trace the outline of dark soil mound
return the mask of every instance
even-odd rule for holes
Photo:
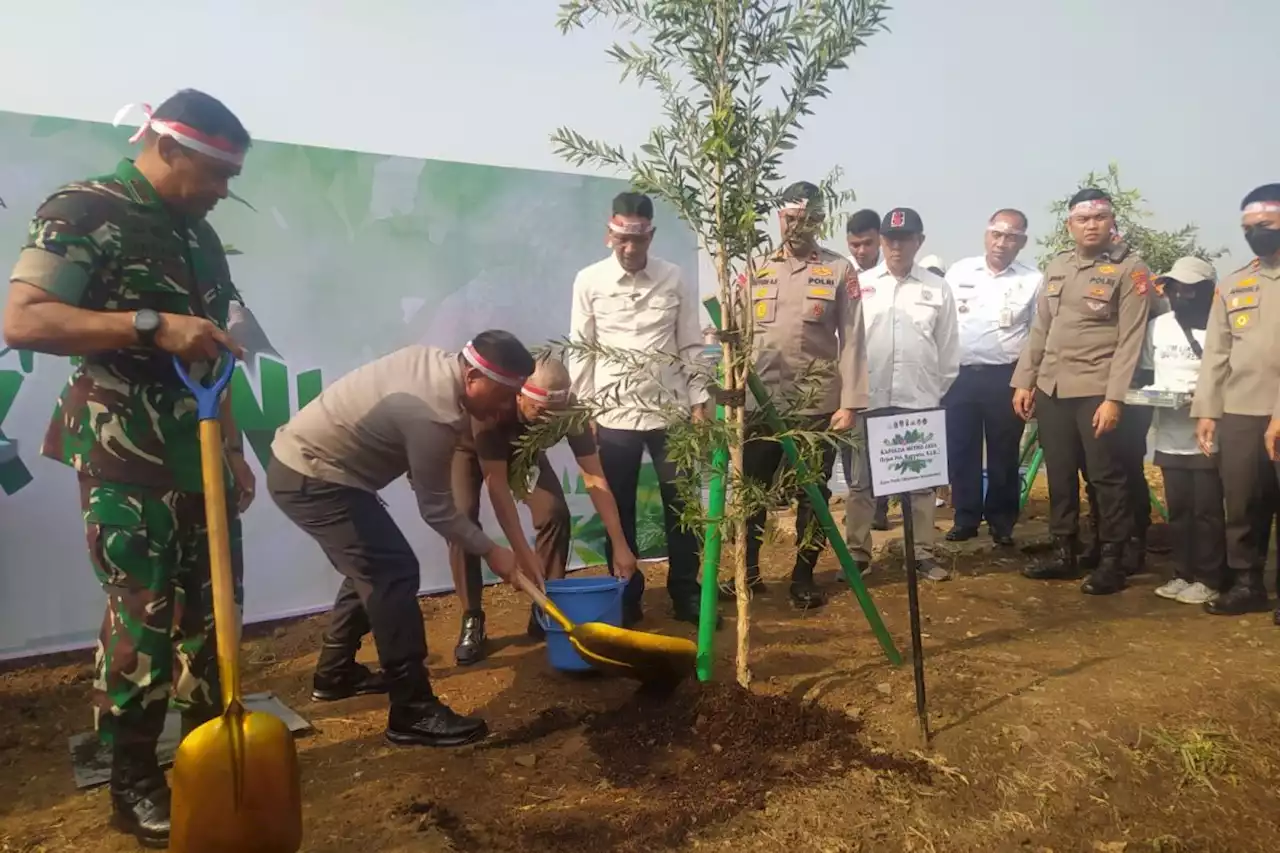
[[[905,775],[918,782],[930,781],[926,763],[873,750],[860,740],[861,722],[818,706],[801,704],[785,697],[756,694],[734,685],[687,685],[666,697],[638,695],[620,707],[587,719],[585,728],[586,742],[599,759],[599,779],[590,781],[592,793],[571,806],[530,809],[513,816],[512,848],[524,851],[567,850],[579,846],[592,850],[649,851],[674,848],[684,842],[691,830],[720,822],[744,811],[763,809],[767,793],[802,784],[811,784],[858,767]]]

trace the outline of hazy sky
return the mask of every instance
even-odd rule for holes
[[[1118,160],[1127,183],[1142,188],[1163,227],[1198,222],[1207,240],[1247,255],[1238,230],[1238,200],[1257,184],[1280,180],[1280,111],[1275,107],[1280,1],[1230,0],[1216,9],[1194,0],[900,0],[888,15],[892,32],[876,36],[832,82],[832,97],[818,106],[792,162],[792,179],[815,179],[839,163],[862,205],[915,207],[923,215],[931,249],[948,261],[980,252],[984,219],[997,207],[1018,206],[1031,214],[1033,232],[1046,225],[1044,208],[1090,169]],[[0,18],[0,109],[109,121],[126,102],[158,102],[181,86],[201,87],[226,101],[259,138],[425,157],[562,170],[547,137],[559,124],[627,145],[641,140],[656,117],[656,100],[619,79],[603,52],[612,35],[601,27],[562,37],[554,27],[557,0],[234,0],[145,3],[135,0],[62,0],[56,7],[5,0]]]

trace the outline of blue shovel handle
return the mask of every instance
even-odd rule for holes
[[[218,417],[221,397],[233,374],[237,358],[223,347],[223,368],[212,385],[206,386],[192,379],[177,356],[173,357],[174,366],[178,376],[195,397],[197,402],[197,413],[200,421],[213,420]]]

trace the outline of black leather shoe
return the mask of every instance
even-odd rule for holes
[[[644,617],[642,604],[639,600],[633,601],[628,601],[624,600],[623,604],[622,623],[622,627],[627,628],[631,628],[643,621]]]
[[[1270,605],[1261,572],[1250,572],[1236,576],[1232,586],[1213,601],[1204,604],[1205,611],[1210,614],[1235,616],[1270,611]]]
[[[882,531],[886,531],[890,530],[890,524],[887,517],[887,510],[883,514],[878,512],[874,515],[871,525],[871,530]]]
[[[1123,561],[1125,547],[1123,543],[1109,542],[1102,545],[1099,565],[1082,584],[1081,591],[1089,595],[1112,595],[1126,588],[1126,573]]]
[[[483,612],[464,613],[458,643],[455,648],[455,660],[458,665],[463,666],[473,665],[484,659],[486,655],[487,637],[485,630],[485,617]]]
[[[1000,531],[992,531],[990,535],[993,542],[996,546],[1005,547],[1013,546],[1015,541],[1011,533]]]
[[[113,751],[110,797],[112,806],[111,826],[119,831],[133,836],[142,847],[150,849],[166,849],[169,843],[171,794],[163,772],[156,761],[154,748],[117,746]]]
[[[677,621],[699,626],[701,619],[701,602],[696,598],[688,601],[673,602],[673,618]],[[723,624],[723,617],[717,611],[715,625],[715,629],[720,630]]]
[[[382,673],[372,671],[360,663],[351,662],[332,674],[317,674],[313,676],[312,701],[327,702],[342,700],[360,695],[382,694],[388,692],[388,687]]]
[[[977,528],[954,526],[945,534],[946,541],[961,542],[971,540],[978,537],[979,532]]]
[[[1022,573],[1024,577],[1034,580],[1077,580],[1081,573],[1077,557],[1078,543],[1074,537],[1054,537],[1053,554],[1047,559],[1026,568]]]
[[[811,579],[807,581],[793,581],[790,586],[789,593],[791,603],[796,609],[807,610],[820,608],[826,605],[827,600],[825,595]]]
[[[727,602],[736,601],[736,585],[734,580],[730,579],[720,584],[718,591],[718,596],[721,601]],[[748,578],[748,590],[751,596],[761,595],[767,592],[767,586],[758,576]]]
[[[459,715],[437,699],[431,689],[425,669],[421,663],[398,666],[387,674],[391,697],[391,703],[385,737],[392,744],[402,746],[456,747],[481,739],[488,734],[487,724],[481,718]]]
[[[1275,612],[1273,617],[1273,621],[1276,626],[1280,626],[1280,607],[1278,607]]]

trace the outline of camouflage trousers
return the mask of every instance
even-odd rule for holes
[[[209,554],[203,494],[159,490],[80,477],[81,502],[91,563],[106,595],[106,607],[96,652],[94,688],[95,725],[101,739],[108,743],[154,744],[161,734],[170,700],[187,715],[201,721],[221,712],[220,683],[217,670]],[[233,505],[228,507],[236,604],[243,604],[243,558],[240,522]]]

